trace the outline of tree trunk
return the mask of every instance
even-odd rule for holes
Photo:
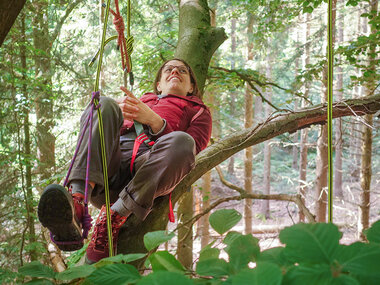
[[[178,229],[178,234],[177,253],[178,259],[182,264],[184,266],[188,269],[192,269],[193,257],[193,241],[192,226],[186,225]],[[178,217],[179,225],[191,218],[193,215],[193,191],[189,191],[182,196],[179,202],[178,207]],[[190,234],[187,233],[190,231]]]
[[[202,192],[202,210],[203,210],[207,209],[210,205],[211,193],[211,171],[209,171],[203,175]],[[202,217],[201,222],[201,248],[203,248],[207,245],[208,245],[210,241],[209,222],[209,217],[210,213],[207,213]]]
[[[231,63],[231,70],[235,69],[235,63],[236,43],[236,18],[232,18],[231,21],[231,58],[232,56]],[[230,114],[232,118],[236,118],[236,97],[237,95],[235,90],[230,91]],[[234,175],[234,170],[235,158],[236,157],[232,156],[229,160],[228,167],[228,174],[232,176]]]
[[[25,166],[25,184],[24,186],[27,194],[26,199],[26,209],[28,213],[28,221],[27,221],[29,229],[30,241],[32,243],[36,241],[34,217],[35,216],[33,204],[32,179],[31,169],[32,169],[31,163],[30,132],[29,115],[30,111],[29,96],[27,89],[27,69],[26,46],[25,12],[22,12],[21,17],[21,35],[20,54],[20,58],[22,70],[22,78],[23,80],[22,91],[24,99],[27,104],[23,111],[24,120],[23,124],[24,134],[24,152],[25,158],[23,163]],[[31,251],[31,259],[32,261],[37,259],[37,255],[35,251]]]
[[[5,38],[23,7],[26,1],[27,0],[8,0],[6,1],[1,1],[0,6],[0,46],[1,46]]]
[[[369,114],[364,116],[364,118],[367,124],[364,127],[362,143],[361,166],[360,180],[361,188],[361,200],[359,210],[359,215],[360,219],[359,228],[360,239],[365,240],[365,236],[364,231],[369,228],[370,206],[370,195],[372,171],[371,159],[372,157],[372,135],[373,115]],[[365,85],[366,95],[370,95],[376,88],[377,83],[376,78],[376,58],[368,55],[368,68],[373,74]],[[378,0],[372,0],[370,3],[370,13],[377,14],[378,8]],[[370,54],[376,54],[376,44],[372,44],[369,49]],[[372,24],[371,29],[371,34],[376,35],[377,31],[376,27]]]
[[[327,202],[328,162],[328,142],[327,125],[322,125],[321,127],[317,145],[316,173],[316,184],[315,193],[317,202],[316,205],[316,216],[318,222],[326,222],[327,206]],[[332,0],[332,29],[333,33],[332,38],[332,50],[334,49],[335,37],[335,29],[336,7],[336,0]],[[327,102],[327,64],[323,70],[323,77],[324,93],[322,94],[321,101],[323,103]]]
[[[244,188],[249,194],[253,193],[252,183],[253,177],[252,173],[253,169],[253,148],[249,147],[245,149],[244,168]],[[246,83],[245,96],[245,128],[247,129],[253,127],[253,95],[250,86]],[[252,233],[252,199],[246,199],[245,202],[244,212],[245,226],[245,233],[248,234]],[[252,61],[253,57],[252,49],[253,51],[253,45],[250,39],[250,35],[252,35],[253,31],[253,21],[254,19],[251,13],[248,13],[247,41],[247,45],[248,55],[247,59]]]
[[[335,196],[340,197],[338,198],[343,198],[342,180],[342,167],[343,145],[342,125],[342,121],[339,117],[335,123],[335,152],[334,175],[334,190]],[[343,70],[340,64],[336,68],[336,76],[337,80],[336,89],[336,101],[341,101],[343,96]],[[344,12],[340,16],[341,18],[339,22],[339,27],[337,31],[338,33],[337,38],[338,36],[338,45],[343,44],[344,40]]]
[[[269,195],[270,193],[270,189],[271,167],[271,149],[270,140],[266,140],[264,143],[264,153],[263,174],[263,178],[264,194]],[[262,207],[261,211],[266,219],[270,218],[270,200],[262,200]],[[270,51],[268,46],[266,66],[266,77],[270,80],[272,76],[271,66],[272,62],[270,58]],[[270,103],[272,99],[272,92],[269,86],[265,91],[266,95],[266,98]],[[265,117],[270,117],[271,109],[268,103],[265,106]]]
[[[35,10],[35,15],[33,21],[33,33],[34,47],[39,51],[35,57],[35,76],[41,87],[37,87],[36,94],[35,104],[37,121],[36,125],[37,147],[37,155],[39,162],[38,166],[41,180],[47,179],[51,177],[54,170],[55,162],[55,137],[52,133],[54,122],[53,104],[54,104],[52,93],[52,76],[50,50],[52,42],[49,36],[48,7],[48,3],[45,1],[37,1],[32,4]]]
[[[301,129],[300,140],[300,156],[299,179],[300,183],[299,188],[299,192],[301,196],[302,201],[304,204],[306,199],[307,181],[307,169],[308,139],[308,128]],[[310,23],[311,19],[311,15],[307,12],[306,17],[305,48],[305,53],[304,66],[310,65],[310,43],[308,43],[310,36],[311,30]],[[309,97],[309,91],[310,84],[306,82],[305,86],[304,97],[307,98]],[[305,222],[305,217],[301,210],[299,213],[299,218],[300,222]],[[305,108],[308,104],[305,99],[301,99],[301,108]]]

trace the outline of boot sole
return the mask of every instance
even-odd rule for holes
[[[47,228],[52,234],[55,241],[60,242],[73,242],[77,241],[79,243],[71,244],[56,244],[62,251],[73,251],[78,250],[83,247],[83,245],[81,229],[75,219],[75,212],[72,201],[72,198],[70,194],[62,185],[52,184],[45,188],[41,196],[38,206],[38,217],[42,225]]]

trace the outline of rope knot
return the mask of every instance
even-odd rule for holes
[[[123,33],[125,29],[124,21],[122,17],[120,16],[122,15],[115,15],[114,20],[113,18],[113,23],[115,26],[115,28],[119,35]]]

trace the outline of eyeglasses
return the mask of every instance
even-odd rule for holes
[[[173,68],[177,68],[177,69],[180,74],[188,74],[189,69],[188,68],[188,67],[183,65],[179,66],[170,65],[166,65],[163,69],[164,74],[165,73],[169,73],[168,74],[172,72],[175,69]]]

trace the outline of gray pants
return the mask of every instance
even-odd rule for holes
[[[124,141],[120,143],[120,129],[123,123],[123,118],[121,110],[116,102],[112,98],[101,97],[100,100],[105,140],[105,144],[111,204],[115,202],[118,198],[122,199],[123,205],[140,219],[144,220],[151,210],[155,197],[169,194],[180,181],[194,168],[195,160],[195,143],[193,138],[185,132],[177,131],[164,135],[157,140],[151,149],[143,143],[140,147],[134,165],[133,174],[130,170],[130,165],[134,141]],[[93,121],[91,155],[89,180],[95,183],[95,187],[89,195],[90,203],[99,208],[105,204],[105,194],[103,178],[102,164],[97,112],[95,111]],[[72,171],[69,180],[85,180],[86,174],[88,127],[81,145]],[[81,116],[81,131],[83,127],[90,110],[89,105]]]

